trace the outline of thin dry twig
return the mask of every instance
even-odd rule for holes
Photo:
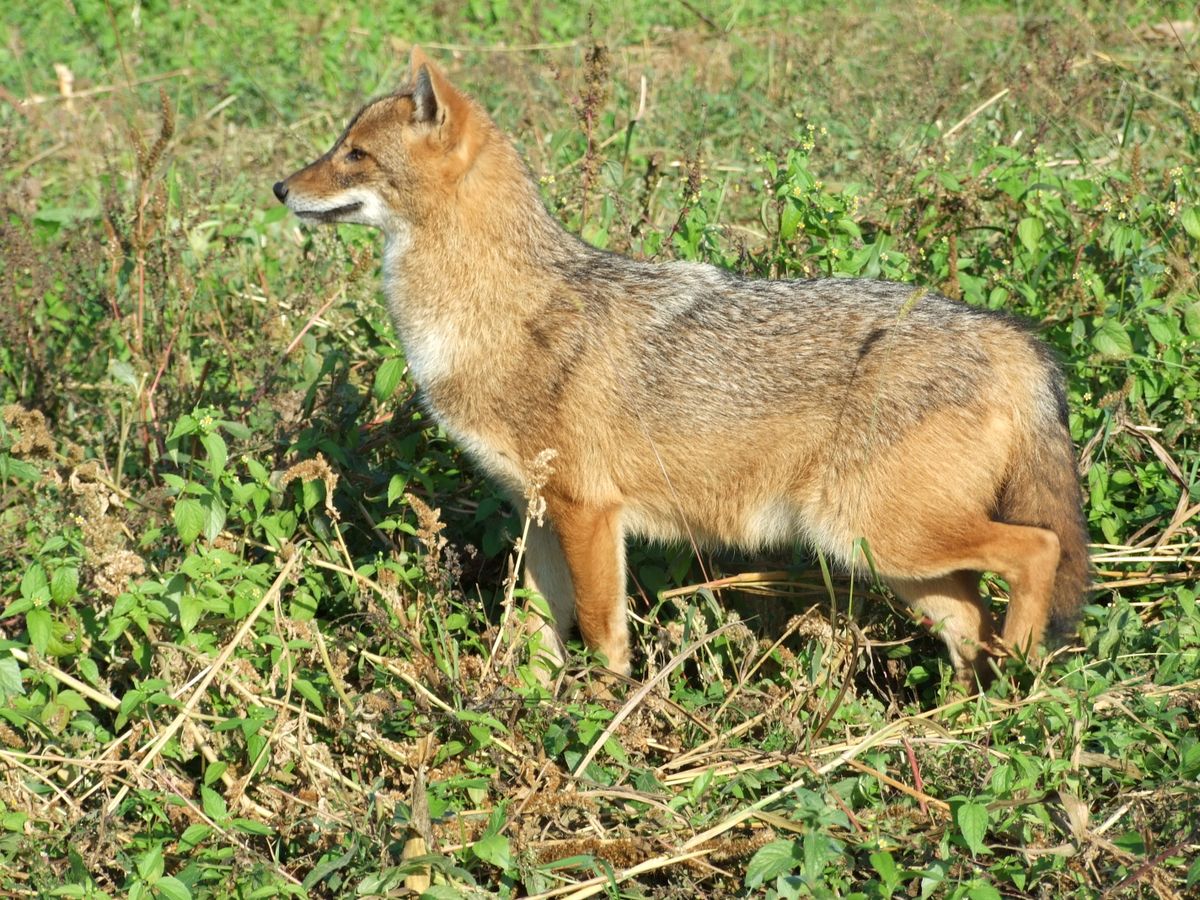
[[[303,548],[298,548],[287,560],[270,587],[244,620],[238,630],[209,667],[178,714],[154,741],[141,750],[142,757],[135,767],[133,774],[135,778],[146,771],[167,744],[189,718],[191,713],[206,694],[208,687],[252,628],[263,610],[274,601],[275,596],[279,593],[304,555]],[[131,787],[127,784],[121,788],[110,802],[106,810],[108,815],[113,815]]]
[[[181,68],[133,80],[125,84],[97,86],[80,91],[73,91],[69,94],[39,95],[35,94],[15,101],[16,109],[44,104],[79,100],[111,93],[130,90],[139,86],[176,78],[189,78],[193,73],[192,68]]]
[[[571,773],[578,778],[587,768],[604,745],[620,725],[666,677],[702,647],[739,624],[731,622],[707,634],[690,644],[677,654],[650,679],[641,686],[627,701],[592,744],[588,751]]]

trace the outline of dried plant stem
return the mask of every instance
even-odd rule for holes
[[[618,884],[649,872],[681,864],[711,854],[717,848],[709,847],[671,855],[655,857],[612,875],[597,876],[586,881],[529,896],[528,900],[549,900],[549,898],[563,898],[563,900],[580,900],[605,891],[613,884]]]
[[[524,519],[521,537],[513,555],[509,573],[506,579],[502,607],[501,618],[497,633],[485,663],[485,672],[490,672],[498,655],[500,644],[508,636],[513,613],[515,590],[521,571],[530,528],[532,523],[532,514],[527,511]],[[511,653],[515,642],[509,640],[509,652],[506,656],[506,662]]]
[[[187,720],[206,693],[208,687],[242,641],[253,627],[259,616],[281,591],[294,569],[304,556],[303,548],[298,548],[288,559],[270,587],[245,619],[237,631],[210,666],[179,713],[157,738],[141,751],[142,756],[133,773],[134,777],[146,771]],[[129,790],[128,783],[119,790],[106,809],[107,815],[113,815]]]
[[[642,702],[648,694],[672,672],[697,651],[720,635],[729,631],[739,623],[728,623],[693,642],[683,649],[632,695],[613,718],[605,729],[593,742],[588,751],[572,771],[573,776],[579,777],[586,769],[619,726]]]
[[[32,663],[28,654],[15,646],[8,650],[19,662],[45,672],[62,684],[78,692],[86,697],[110,710],[116,710],[120,708],[120,701],[111,695],[94,688],[64,672],[45,660],[39,659],[36,663]]]
[[[347,712],[351,711],[354,707],[342,683],[342,679],[335,671],[328,653],[324,638],[320,629],[313,629],[313,634],[321,660],[330,678],[330,682],[334,690]]]
[[[780,570],[761,572],[747,572],[671,589],[661,592],[661,599],[669,599],[678,597],[689,596],[705,589],[714,591],[729,587],[743,587],[771,583],[788,582],[790,578],[790,573]]]
[[[456,710],[410,675],[397,667],[388,659],[366,651],[359,651],[362,657],[380,666],[403,681],[416,691],[430,703],[444,712],[452,716],[458,715]],[[519,752],[508,743],[492,734],[491,743],[500,748],[515,758],[524,759],[526,755]]]

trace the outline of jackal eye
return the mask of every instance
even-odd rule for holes
[[[367,155],[365,152],[357,148],[351,148],[345,156],[345,160],[349,162],[359,162],[366,159]]]

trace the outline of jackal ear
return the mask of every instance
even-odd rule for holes
[[[415,119],[420,122],[441,125],[452,115],[454,108],[461,105],[461,97],[434,62],[418,47],[413,47],[410,58],[410,72],[412,97],[415,105]]]
[[[478,150],[479,130],[474,121],[470,101],[452,85],[435,63],[415,46],[410,57],[411,80],[411,95],[414,105],[415,121],[432,126],[442,147],[447,150],[453,150],[467,165]]]
[[[428,66],[423,65],[415,71],[412,89],[412,97],[415,108],[415,118],[418,122],[427,123],[435,123],[438,113],[438,103]]]

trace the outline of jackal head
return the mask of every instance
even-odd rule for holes
[[[366,104],[352,119],[330,150],[318,159],[273,186],[275,196],[301,218],[310,222],[363,224],[381,228],[388,236],[402,233],[425,218],[469,172],[495,129],[486,114],[453,86],[425,54],[415,47],[411,55],[409,87]]]

